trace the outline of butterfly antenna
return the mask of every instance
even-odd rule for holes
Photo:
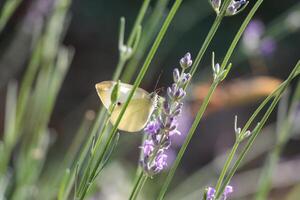
[[[161,70],[161,71],[156,82],[155,86],[153,91],[156,91],[157,87],[163,73],[163,70]]]

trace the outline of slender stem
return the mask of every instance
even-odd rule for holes
[[[199,64],[202,59],[203,56],[206,51],[207,48],[215,34],[218,29],[221,22],[224,17],[226,10],[226,9],[231,1],[232,0],[225,0],[221,9],[221,11],[217,16],[214,21],[212,26],[210,29],[208,34],[199,51],[192,67],[191,66],[190,74],[193,76],[197,69]]]
[[[218,180],[215,188],[217,192],[220,188],[227,171],[230,166],[231,163],[237,150],[240,143],[238,139],[237,138],[232,149],[231,150],[229,155],[228,158],[227,158],[225,163]]]
[[[106,117],[104,125],[102,128],[97,140],[94,146],[90,151],[90,159],[88,161],[87,167],[85,169],[84,176],[86,176],[86,178],[84,177],[81,179],[84,180],[87,178],[88,178],[93,179],[89,177],[89,172],[88,172],[94,160],[95,156],[95,152],[97,152],[100,147],[99,145],[101,144],[103,137],[104,134],[107,128],[109,121],[109,117]],[[87,184],[85,182],[81,182],[80,186],[79,187],[79,194],[81,190],[81,188],[85,188]]]
[[[9,0],[4,2],[6,3],[3,6],[2,10],[0,10],[0,34],[2,31],[5,27],[8,21],[15,11],[20,4],[21,4],[22,0]]]
[[[127,83],[130,83],[132,78],[136,71],[138,66],[140,66],[138,64],[142,59],[147,49],[151,44],[152,41],[154,40],[155,36],[159,29],[160,24],[165,16],[165,13],[169,0],[158,0],[151,14],[147,19],[147,20],[143,26],[143,31],[140,42],[139,41],[138,47],[138,51],[134,53],[134,54],[126,66],[126,70],[122,73],[121,80]]]
[[[126,61],[125,59],[120,59],[118,63],[115,71],[113,75],[112,80],[117,81],[120,77],[120,75],[125,65]]]
[[[249,139],[246,145],[231,169],[228,173],[228,175],[224,181],[219,191],[216,191],[216,194],[217,198],[221,195],[225,188],[227,184],[228,184],[238,168],[243,159],[249,150],[252,146],[254,142],[254,141],[264,125],[280,99],[282,95],[282,94],[294,77],[295,78],[298,74],[299,76],[300,61],[299,59],[295,67],[287,79],[284,83],[284,85],[279,86],[279,90],[276,93],[276,95],[272,103],[264,115],[258,126],[256,130]],[[274,95],[275,94],[270,94],[269,97]]]
[[[228,62],[236,46],[240,38],[250,21],[253,17],[257,10],[263,2],[263,0],[257,0],[257,1],[253,7],[250,11],[246,18],[242,24],[238,32],[234,38],[231,45],[232,48],[229,48],[228,52],[227,52],[225,57],[222,63],[222,66]]]
[[[89,137],[85,143],[82,149],[79,154],[79,156],[77,160],[74,164],[75,164],[72,168],[69,178],[65,184],[66,185],[65,188],[64,194],[61,196],[63,197],[62,200],[64,200],[68,199],[68,197],[72,189],[72,187],[76,177],[75,178],[76,172],[76,168],[81,169],[83,162],[87,155],[94,136],[95,136],[100,126],[104,116],[105,116],[105,108],[104,110],[103,107],[98,112],[91,131]]]
[[[128,40],[127,45],[128,46],[132,46],[133,42],[134,42],[134,38],[136,34],[136,32],[138,28],[141,24],[143,20],[147,10],[149,6],[150,0],[144,0],[144,1],[140,10],[136,19],[131,33]]]
[[[135,200],[137,197],[142,188],[146,181],[148,177],[143,171],[142,171],[138,177],[134,185],[134,187],[129,198],[131,200]]]

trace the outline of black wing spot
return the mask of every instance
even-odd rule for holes
[[[117,105],[120,106],[123,104],[121,102],[117,102]]]

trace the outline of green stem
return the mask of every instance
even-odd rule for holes
[[[141,24],[143,20],[147,10],[149,6],[150,0],[144,0],[144,1],[140,10],[136,19],[131,33],[128,40],[127,45],[128,46],[132,46],[132,43],[133,45],[135,35],[138,28]]]
[[[3,6],[2,10],[0,10],[0,34],[2,31],[5,27],[8,21],[20,4],[21,4],[22,0],[7,0]]]
[[[141,172],[136,181],[134,185],[134,187],[129,198],[129,200],[135,200],[137,197],[142,188],[146,181],[148,176],[142,171]]]
[[[143,29],[141,39],[138,45],[138,47],[139,51],[136,51],[126,66],[126,70],[122,73],[121,80],[127,83],[130,83],[132,78],[136,71],[138,66],[140,66],[138,64],[142,59],[147,49],[148,48],[155,37],[155,35],[158,31],[160,23],[164,17],[165,11],[168,4],[169,0],[158,0],[156,4],[151,15],[147,20],[143,26]]]
[[[231,150],[229,155],[228,158],[227,158],[225,163],[218,180],[215,188],[217,192],[220,188],[222,184],[224,178],[228,169],[229,168],[232,161],[237,150],[240,143],[238,139],[237,138],[232,149]]]
[[[217,16],[214,21],[212,26],[199,51],[196,58],[195,59],[194,63],[191,68],[190,73],[193,76],[197,69],[199,64],[202,59],[203,56],[206,51],[207,48],[219,27],[220,24],[225,15],[226,9],[224,8],[227,8],[231,1],[232,0],[225,0],[221,9],[221,11]]]
[[[68,197],[72,189],[76,176],[76,168],[81,169],[83,162],[86,157],[91,145],[93,138],[96,134],[100,126],[102,120],[105,115],[105,109],[101,108],[100,111],[98,111],[96,118],[93,124],[92,130],[88,138],[79,154],[79,156],[77,160],[74,164],[75,164],[72,168],[70,175],[68,179],[65,184],[65,189],[63,193],[64,193],[59,200],[64,200],[68,199]]]
[[[123,69],[125,65],[126,61],[125,59],[120,59],[118,63],[115,71],[113,75],[112,80],[116,81],[118,80]]]
[[[106,117],[104,125],[101,130],[95,144],[94,143],[94,147],[92,146],[93,149],[90,149],[90,159],[88,161],[87,167],[85,169],[84,175],[82,179],[83,180],[87,179],[86,178],[91,180],[94,177],[89,177],[89,170],[91,167],[93,163],[95,156],[95,152],[98,152],[99,148],[100,150],[100,145],[102,142],[103,137],[107,128],[109,121],[109,117]],[[78,191],[79,195],[82,187],[83,189],[84,192],[84,188],[87,187],[88,184],[84,183],[86,182],[81,182],[79,186],[79,193]],[[96,165],[99,166],[100,164],[100,163]]]
[[[282,94],[288,86],[292,79],[296,77],[299,74],[300,62],[299,60],[298,62],[293,70],[283,85],[279,86],[278,90],[277,90],[268,97],[273,97],[275,92],[276,95],[272,103],[264,115],[258,126],[256,130],[249,139],[246,145],[231,169],[228,173],[228,175],[224,181],[219,191],[216,191],[216,195],[217,199],[223,192],[225,188],[229,183],[231,179],[235,173],[243,159],[249,150],[252,146],[257,136],[264,125],[280,99],[282,95]],[[251,118],[255,118],[256,117],[258,113],[255,112],[252,116]]]

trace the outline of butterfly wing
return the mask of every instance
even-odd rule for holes
[[[140,88],[137,88],[126,110],[118,127],[118,129],[129,132],[136,132],[141,130],[146,124],[150,116],[154,109],[154,104],[148,92]],[[104,106],[108,109],[111,104],[111,96],[112,90],[116,82],[112,81],[104,81],[96,84],[96,89],[99,96]],[[121,83],[120,86],[120,93],[118,103],[111,115],[110,121],[111,119],[112,124],[116,124],[115,123],[118,117],[129,94],[133,87],[132,85]]]
[[[118,129],[129,132],[137,132],[144,128],[150,117],[154,109],[154,107],[153,103],[151,99],[145,98],[141,98],[143,99],[135,99],[131,100],[119,124]],[[114,110],[111,115],[110,121],[114,124],[115,124],[121,111],[123,107],[123,105],[119,106],[116,106]]]
[[[100,99],[106,108],[110,108],[109,107],[111,103],[111,95],[114,85],[118,83],[114,81],[104,81],[99,83],[98,83],[95,85],[98,95],[100,98]],[[118,101],[122,103],[124,103],[128,97],[129,94],[133,87],[132,85],[123,83],[120,83],[120,93]],[[132,99],[135,99],[150,98],[148,92],[140,88],[137,88],[134,94]]]

